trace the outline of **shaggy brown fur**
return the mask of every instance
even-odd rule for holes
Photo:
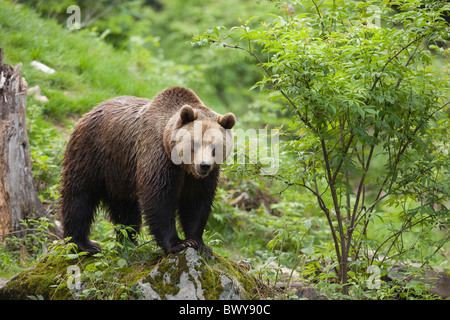
[[[131,226],[135,229],[130,236],[140,231],[143,213],[146,222],[158,244],[168,253],[177,252],[188,246],[199,248],[210,254],[212,250],[204,245],[202,235],[210,212],[216,189],[220,164],[207,162],[174,164],[171,158],[172,150],[177,147],[177,133],[182,129],[192,132],[194,125],[200,123],[204,131],[209,128],[220,130],[225,146],[231,137],[224,129],[231,129],[236,121],[233,114],[220,115],[205,106],[193,91],[183,88],[175,87],[163,91],[151,100],[127,96],[118,97],[101,103],[79,120],[68,143],[63,164],[61,196],[61,207],[65,237],[71,237],[71,241],[77,244],[80,250],[92,253],[99,251],[100,247],[89,239],[90,228],[94,218],[94,212],[101,201],[108,210],[113,223]],[[180,241],[175,226],[176,211],[179,217],[186,239]],[[193,132],[192,143],[202,147],[199,152],[205,152],[207,146],[204,141],[194,141]],[[191,158],[198,158],[198,153],[193,149]],[[184,139],[180,144],[187,143]]]

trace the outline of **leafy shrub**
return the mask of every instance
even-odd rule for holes
[[[337,278],[344,294],[348,293],[349,274],[352,266],[357,270],[355,262],[364,257],[373,265],[380,254],[404,258],[419,246],[429,246],[434,249],[418,258],[425,263],[449,241],[449,235],[441,233],[432,240],[419,234],[425,230],[429,236],[432,229],[447,226],[450,214],[447,204],[449,194],[448,135],[449,77],[434,66],[433,50],[438,49],[442,57],[440,61],[448,69],[447,51],[439,47],[440,42],[448,39],[448,26],[442,17],[450,7],[443,1],[421,3],[405,0],[396,2],[395,8],[387,1],[326,1],[319,3],[312,1],[275,2],[282,15],[272,16],[273,21],[253,26],[250,20],[243,25],[231,28],[224,37],[225,27],[216,27],[194,39],[192,43],[198,45],[208,44],[241,50],[253,57],[265,73],[264,78],[253,86],[277,95],[294,120],[288,128],[291,139],[282,143],[282,147],[289,156],[284,157],[280,169],[272,178],[292,187],[302,188],[314,196],[316,203],[326,218],[332,240],[337,267]],[[396,222],[389,225],[387,233],[379,238],[380,221],[394,215]],[[259,170],[240,166],[239,171],[257,176]],[[258,57],[257,46],[270,56],[267,61]],[[406,243],[403,237],[409,233],[417,234]],[[380,17],[377,24],[372,19]]]

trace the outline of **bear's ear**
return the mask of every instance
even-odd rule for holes
[[[228,113],[222,116],[219,116],[218,121],[218,123],[226,129],[230,129],[234,126],[236,122],[236,118],[233,113]]]
[[[191,106],[187,105],[183,105],[179,112],[180,116],[180,118],[176,126],[178,128],[184,125],[197,119],[198,116],[197,111],[194,110]]]

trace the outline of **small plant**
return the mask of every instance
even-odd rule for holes
[[[37,219],[25,219],[21,221],[22,229],[16,232],[24,234],[24,237],[18,237],[13,234],[7,238],[7,242],[8,246],[19,248],[22,253],[27,252],[30,254],[39,254],[46,251],[51,242],[59,238],[58,235],[55,234],[49,229],[54,228],[54,224],[46,217],[41,217]]]
[[[32,263],[43,253],[45,253],[54,240],[59,239],[58,235],[54,233],[54,225],[47,217],[41,217],[37,219],[25,219],[21,221],[22,230],[10,234],[6,239],[5,244],[0,244],[0,275],[8,277],[18,272],[21,268],[29,266]]]

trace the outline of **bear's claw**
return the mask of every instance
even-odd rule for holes
[[[77,246],[78,250],[78,252],[87,252],[88,256],[94,255],[95,254],[101,252],[101,245],[94,241],[81,242],[73,241]]]
[[[198,247],[197,242],[195,240],[191,240],[187,239],[189,240],[185,240],[179,244],[185,248],[190,247],[197,249]]]
[[[169,253],[176,253],[185,249],[189,247],[199,250],[200,253],[204,254],[205,258],[209,259],[213,256],[213,252],[211,248],[207,246],[203,245],[199,245],[198,241],[191,239],[187,239],[182,241],[181,241],[175,245],[170,248],[171,249],[166,252]]]
[[[198,245],[196,241],[191,239],[186,239],[188,240],[184,240],[171,247],[168,253],[175,253],[183,250],[189,247],[196,249],[198,249]]]

